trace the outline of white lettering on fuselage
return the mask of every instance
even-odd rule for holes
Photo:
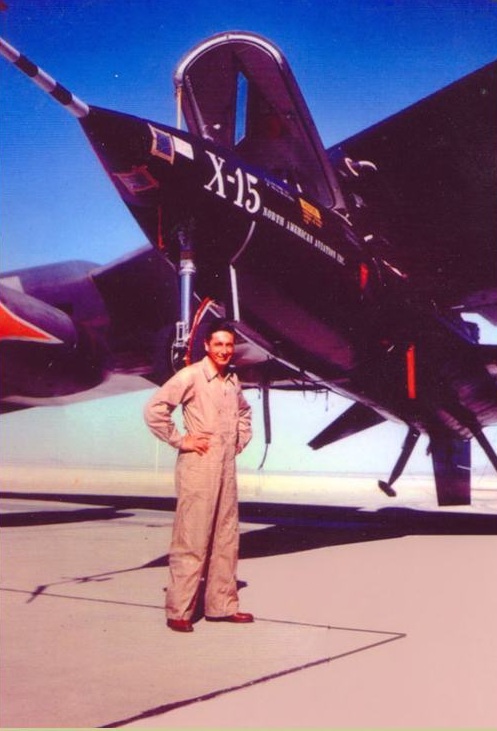
[[[345,265],[345,261],[344,257],[328,245],[304,229],[293,222],[286,219],[284,216],[269,208],[264,206],[262,210],[262,215],[269,220],[288,231],[294,235],[312,245],[321,252],[334,260],[341,265]]]
[[[223,199],[230,199],[234,206],[245,209],[248,213],[255,214],[261,209],[262,201],[257,187],[259,180],[256,176],[238,167],[232,172],[226,172],[226,160],[218,155],[206,150],[206,153],[213,165],[213,175],[210,181],[204,185],[204,189]],[[346,264],[344,257],[331,247],[300,226],[279,213],[266,206],[262,206],[262,216],[317,249],[322,253],[343,266]]]
[[[203,188],[210,192],[214,192],[217,196],[224,199],[228,198],[227,190],[232,191],[233,198],[232,203],[239,208],[243,208],[249,213],[254,214],[258,212],[261,206],[261,198],[257,186],[259,179],[254,175],[237,166],[233,173],[225,173],[225,159],[206,150],[205,152],[213,164],[214,174],[209,183],[205,184]]]
[[[324,253],[328,256],[336,260],[340,265],[345,265],[345,261],[344,257],[329,246],[318,239],[315,239],[314,244],[315,247]]]
[[[211,193],[216,185],[215,194],[224,199],[226,199],[224,175],[223,177],[222,171],[225,163],[224,159],[206,150],[206,153],[212,162],[214,169],[214,175],[209,183],[203,187]]]
[[[267,218],[282,227],[284,227],[286,220],[283,216],[264,206],[263,209],[263,216]]]
[[[314,236],[297,225],[290,221],[287,221],[286,229],[295,234],[295,235],[311,244],[315,243],[314,242]]]

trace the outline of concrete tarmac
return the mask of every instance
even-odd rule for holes
[[[60,728],[137,727],[166,728],[497,729],[495,690],[497,671],[497,491],[494,485],[477,493],[471,508],[436,509],[427,486],[407,489],[404,501],[396,503],[362,485],[346,497],[339,492],[320,497],[321,505],[293,505],[250,498],[241,503],[241,557],[239,567],[241,608],[257,615],[253,626],[206,623],[200,612],[192,635],[177,634],[165,628],[163,606],[167,572],[167,553],[174,506],[172,498],[96,486],[91,494],[56,488],[40,490],[13,480],[2,484],[1,564],[2,568],[0,720],[1,728]]]

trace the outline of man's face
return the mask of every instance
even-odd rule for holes
[[[211,361],[219,372],[224,372],[231,360],[234,352],[235,343],[234,342],[235,339],[232,333],[221,330],[212,334],[209,340],[205,340],[205,350]]]

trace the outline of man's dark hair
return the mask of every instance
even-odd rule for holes
[[[205,334],[205,340],[208,342],[216,332],[222,331],[231,333],[234,336],[236,336],[236,332],[232,324],[226,320],[218,319],[209,324]]]

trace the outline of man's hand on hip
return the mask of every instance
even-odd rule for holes
[[[200,455],[206,454],[209,449],[210,443],[210,438],[209,436],[193,434],[189,434],[184,436],[181,444],[181,449],[184,451],[193,451]]]

